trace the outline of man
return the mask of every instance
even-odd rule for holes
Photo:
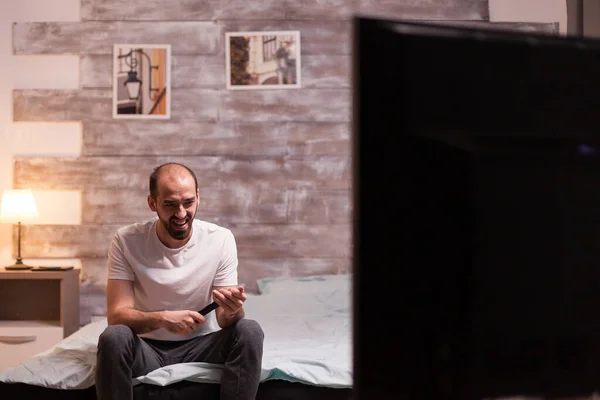
[[[107,314],[108,326],[99,338],[96,375],[96,391],[99,400],[132,399],[132,379],[167,365],[186,362],[203,362],[224,364],[220,388],[220,399],[254,399],[257,393],[261,370],[264,334],[256,321],[244,318],[243,305],[246,299],[243,287],[237,286],[237,250],[234,237],[230,230],[195,218],[199,197],[198,183],[195,174],[183,164],[169,163],[157,167],[150,176],[149,208],[158,215],[148,222],[129,225],[118,230],[114,236],[108,252]],[[215,311],[203,316],[197,312],[214,300],[219,306]]]

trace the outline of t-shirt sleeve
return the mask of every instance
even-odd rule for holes
[[[117,232],[111,241],[108,252],[108,279],[133,280],[135,279],[135,275],[131,266],[125,256],[121,237]]]
[[[238,276],[237,272],[238,262],[236,242],[233,234],[231,231],[227,231],[223,247],[223,249],[215,277],[213,282],[213,286],[237,286],[238,282]]]

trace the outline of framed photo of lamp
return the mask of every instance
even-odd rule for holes
[[[171,114],[171,50],[170,45],[156,44],[115,44],[113,51],[113,118],[122,119],[169,119]]]
[[[300,31],[260,31],[258,32],[226,32],[226,87],[230,90],[280,89],[293,89],[301,87]]]

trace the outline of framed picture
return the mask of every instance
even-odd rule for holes
[[[300,31],[270,31],[266,32],[226,32],[226,89],[235,90],[270,89],[292,89],[301,87],[300,74],[301,66],[300,53]]]
[[[170,119],[171,97],[171,49],[169,45],[149,44],[115,44],[113,51],[113,118],[133,118]]]

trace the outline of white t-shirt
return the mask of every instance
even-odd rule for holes
[[[192,237],[182,248],[170,249],[161,242],[156,233],[157,217],[145,223],[137,223],[118,229],[111,242],[108,254],[108,279],[134,280],[135,308],[142,311],[177,310],[191,310],[198,311],[212,302],[212,286],[236,286],[238,261],[235,239],[230,230],[211,223],[195,219],[192,228]],[[188,335],[174,334],[162,328],[138,336],[160,340],[185,340],[219,330],[214,311],[206,315],[206,321],[195,331]]]

